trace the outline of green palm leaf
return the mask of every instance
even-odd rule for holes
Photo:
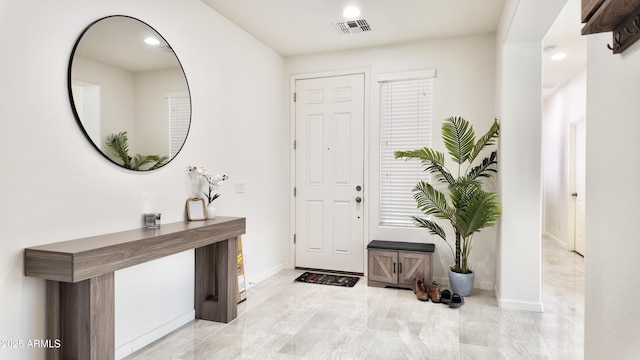
[[[461,117],[448,117],[442,125],[442,136],[445,146],[452,158],[456,163],[461,164],[468,160],[474,148],[475,142],[475,133],[468,121]]]
[[[467,178],[471,179],[475,179],[479,177],[490,177],[489,172],[495,173],[497,172],[496,168],[497,162],[497,151],[493,151],[489,157],[483,159],[482,163],[470,170],[467,175]]]
[[[479,138],[477,142],[474,146],[474,148],[469,158],[469,162],[473,162],[483,149],[487,146],[493,145],[495,142],[494,140],[498,137],[499,133],[499,126],[498,122],[494,118],[494,122],[491,127],[486,134]]]
[[[452,176],[450,172],[445,169],[442,165],[433,163],[429,165],[425,165],[425,171],[431,174],[433,174],[436,181],[443,183],[445,182],[452,185],[455,181],[454,177]]]
[[[427,147],[424,147],[419,149],[406,151],[395,151],[393,156],[397,159],[400,158],[407,160],[419,160],[423,162],[436,163],[434,164],[444,165],[444,153],[440,152]]]
[[[106,137],[105,143],[106,147],[106,151],[109,156],[116,161],[121,161],[122,165],[127,168],[131,168],[131,158],[128,153],[129,150],[128,145],[128,139],[127,132],[126,131],[116,134],[111,134]]]
[[[420,180],[416,185],[413,191],[417,206],[425,215],[433,215],[438,218],[450,220],[452,217],[452,212],[447,203],[445,195],[441,192],[437,190],[430,184]]]
[[[125,131],[117,134],[111,134],[106,137],[105,143],[106,147],[105,151],[109,157],[124,167],[129,169],[138,170],[142,167],[149,164],[154,163],[148,170],[152,170],[164,165],[169,158],[168,156],[152,155],[146,155],[136,154],[133,158],[129,156],[128,137],[127,132]]]
[[[154,157],[155,164],[149,168],[149,170],[153,170],[158,168],[162,166],[166,163],[169,158],[168,156],[163,156],[161,157],[157,155],[153,155]]]
[[[444,166],[444,153],[432,149],[427,147],[422,147],[424,148],[408,151],[398,151],[394,152],[394,158],[402,158],[406,160],[420,160],[428,173],[433,174],[437,181],[451,183],[454,181],[453,177],[450,173]]]
[[[486,192],[478,189],[472,193],[465,205],[458,209],[457,220],[461,235],[465,238],[486,227],[494,225],[500,214],[501,210],[499,203],[497,193]]]
[[[423,228],[428,229],[430,233],[438,236],[441,238],[446,241],[446,235],[444,229],[436,223],[430,220],[423,218],[415,217],[414,215],[413,219],[415,224],[419,227]]]

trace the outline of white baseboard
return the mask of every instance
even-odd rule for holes
[[[498,301],[498,307],[502,309],[517,310],[521,310],[535,312],[542,312],[544,311],[542,302],[530,302],[515,300],[505,299],[501,297],[499,291],[495,288],[496,297]]]
[[[247,288],[251,288],[254,285],[261,282],[270,277],[274,275],[280,271],[284,269],[289,269],[288,264],[280,264],[257,275],[258,276],[253,276],[249,279],[247,279]]]
[[[498,304],[499,308],[504,309],[517,310],[521,310],[535,312],[543,312],[543,303],[518,301],[505,299],[498,299]]]
[[[480,281],[476,279],[474,282],[474,288],[485,290],[493,290],[494,288],[494,282],[492,281]],[[449,286],[449,281],[448,276],[444,277],[432,277],[432,280],[434,280],[445,286]]]
[[[549,233],[545,231],[544,233],[543,231],[543,237],[547,238],[555,242],[560,246],[565,249],[569,250],[569,247],[567,243],[563,241]]]
[[[115,359],[119,360],[137,351],[179,328],[193,320],[195,317],[195,310],[190,310],[184,314],[138,337],[131,341],[120,346],[115,349]],[[247,280],[247,289],[258,283],[268,278],[282,270],[287,269],[289,264],[281,264]]]
[[[474,283],[474,288],[476,288],[484,290],[493,290],[494,288],[494,282],[492,281],[480,281],[476,280]]]
[[[115,359],[119,360],[139,350],[157,340],[179,328],[193,320],[195,317],[195,310],[191,310],[154,329],[115,349]]]

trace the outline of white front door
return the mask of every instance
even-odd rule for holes
[[[296,143],[295,158],[295,232],[296,236],[295,251],[295,266],[299,267],[364,273],[364,167],[364,74],[349,75],[295,80],[295,139]]]
[[[573,167],[574,191],[572,195],[575,200],[575,207],[574,250],[584,256],[586,251],[585,240],[585,207],[586,203],[585,184],[585,166],[586,162],[585,158],[586,146],[586,121],[580,121],[572,125],[573,133]]]

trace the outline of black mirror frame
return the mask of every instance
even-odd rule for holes
[[[112,163],[122,168],[138,172],[145,172],[158,169],[163,167],[172,161],[179,154],[186,143],[191,128],[192,114],[192,105],[191,92],[187,77],[181,62],[174,51],[174,55],[182,71],[189,95],[189,126],[186,132],[184,141],[179,149],[174,156],[161,165],[150,169],[131,169],[117,162],[106,154],[104,150],[99,147],[91,138],[84,126],[77,111],[73,95],[72,82],[72,67],[76,51],[83,37],[90,28],[97,23],[106,19],[118,17],[128,18],[141,23],[147,26],[155,32],[166,44],[170,44],[166,40],[156,29],[140,19],[126,15],[110,15],[98,19],[90,23],[80,34],[75,42],[69,59],[67,77],[67,82],[68,94],[72,111],[77,123],[85,137],[96,151]]]

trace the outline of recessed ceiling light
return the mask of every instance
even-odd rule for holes
[[[144,39],[144,42],[149,45],[159,45],[160,43],[161,42],[157,39],[153,37],[148,37]]]
[[[353,18],[358,17],[361,13],[361,12],[359,8],[355,6],[348,6],[350,7],[345,8],[343,12],[343,16],[347,18]]]
[[[561,60],[567,57],[567,54],[565,53],[560,52],[551,56],[551,59],[554,60]]]

